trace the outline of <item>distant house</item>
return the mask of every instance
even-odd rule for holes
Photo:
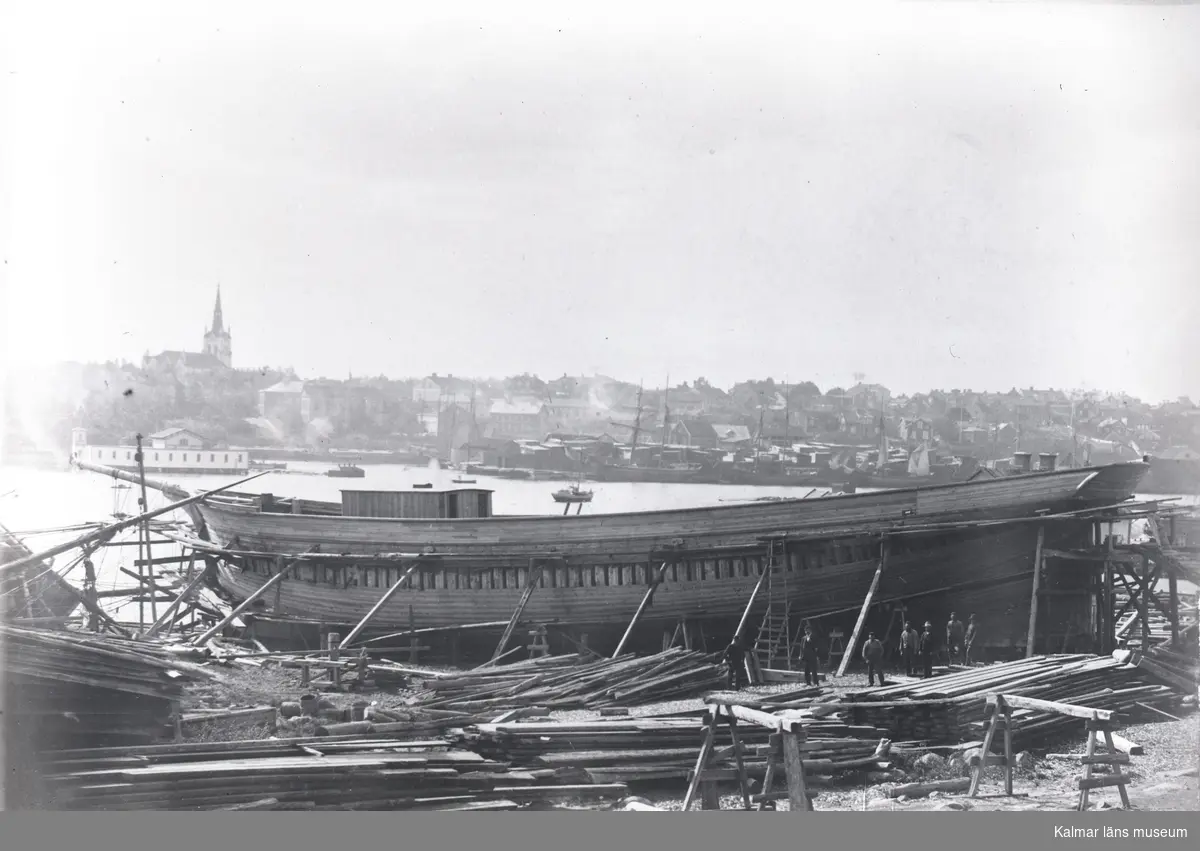
[[[885,409],[891,397],[890,391],[881,384],[864,384],[860,383],[849,389],[845,395],[856,409],[874,411],[880,411]]]
[[[310,417],[304,382],[297,380],[285,380],[259,391],[259,412],[261,416],[269,419],[282,420],[298,418],[307,423]]]
[[[492,438],[524,438],[539,439],[546,433],[549,420],[549,410],[546,404],[540,402],[524,401],[494,401],[491,406],[488,433]]]
[[[859,410],[849,410],[839,415],[838,426],[839,432],[853,439],[862,440],[873,440],[879,436],[880,421],[878,416],[871,413]]]
[[[468,405],[479,394],[472,382],[450,376],[433,375],[415,382],[413,386],[413,402],[431,405],[463,404]]]
[[[902,419],[900,425],[900,438],[911,444],[920,444],[926,442],[932,442],[934,435],[932,421],[924,416],[910,419]]]
[[[158,449],[176,449],[181,448],[204,449],[209,448],[210,442],[201,436],[185,428],[176,427],[162,430],[149,436],[149,448]]]
[[[471,462],[493,467],[512,467],[520,465],[521,455],[520,446],[514,441],[506,438],[488,437],[479,437],[460,445],[466,457]]]
[[[557,397],[550,400],[546,403],[550,428],[568,431],[577,430],[581,424],[595,421],[604,417],[606,412],[594,400],[585,399]]]

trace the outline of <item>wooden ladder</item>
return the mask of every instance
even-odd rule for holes
[[[783,659],[787,670],[792,670],[791,636],[790,623],[791,607],[788,592],[786,572],[781,559],[777,557],[778,549],[784,545],[774,539],[768,542],[767,563],[764,569],[768,571],[767,586],[768,604],[756,638],[753,650],[760,670],[775,667],[776,660]],[[780,587],[776,588],[777,579]]]

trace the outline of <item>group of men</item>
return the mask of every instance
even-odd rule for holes
[[[900,635],[899,651],[900,663],[906,676],[916,676],[918,668],[924,678],[931,677],[934,658],[938,654],[939,644],[930,621],[924,622],[924,632],[918,633],[907,620]],[[973,646],[978,636],[978,623],[973,613],[965,626],[953,611],[946,626],[945,645],[948,661],[969,664]],[[806,685],[819,685],[817,643],[811,626],[806,624],[797,648],[797,655],[803,665]],[[883,669],[884,646],[872,631],[862,646],[862,659],[866,662],[869,685],[885,685]],[[739,689],[745,678],[745,658],[747,651],[744,641],[739,634],[725,650],[725,659],[728,665],[730,689]]]
[[[900,657],[906,676],[915,676],[918,662],[923,678],[932,676],[933,659],[937,655],[938,643],[931,622],[925,621],[924,632],[918,634],[909,622],[905,622],[900,639]],[[953,663],[969,664],[973,647],[978,635],[978,623],[974,614],[970,615],[966,626],[958,619],[957,614],[952,612],[946,627],[945,645],[948,662]]]

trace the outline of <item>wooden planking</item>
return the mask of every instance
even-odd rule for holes
[[[1019,528],[1002,533],[962,535],[889,557],[894,568],[882,582],[876,599],[885,602],[952,587],[969,588],[972,583],[985,585],[1028,575],[1030,552],[1023,544],[1032,532]],[[444,626],[481,621],[507,621],[519,601],[528,566],[523,567],[493,569],[475,576],[482,582],[473,586],[463,580],[470,578],[448,568],[436,573],[422,574],[411,590],[403,589],[379,612],[377,624],[390,628],[406,626],[409,605],[419,612],[423,625]],[[629,621],[646,592],[645,565],[568,565],[553,585],[545,579],[530,601],[525,619],[582,623]],[[699,581],[670,581],[670,569],[645,617],[650,622],[691,617],[738,617],[759,578],[757,563],[710,573],[702,570],[703,560],[692,566],[692,576],[713,576]],[[299,567],[297,578],[284,581],[279,597],[279,616],[357,623],[380,599],[373,582],[361,587],[311,581],[316,566]],[[877,565],[873,559],[805,571],[788,588],[797,616],[813,616],[832,611],[856,609]],[[268,578],[264,573],[246,573],[222,564],[218,573],[221,585],[237,598],[245,597]],[[970,573],[960,570],[963,563],[973,566]],[[675,576],[687,576],[686,570],[677,570]]]
[[[1026,516],[1035,509],[1096,504],[1102,492],[1131,494],[1146,465],[1125,464],[1087,470],[1069,470],[914,489],[779,502],[623,514],[492,518],[475,520],[410,520],[261,513],[254,509],[213,499],[197,507],[211,531],[222,541],[234,538],[271,552],[295,553],[314,543],[327,544],[338,552],[367,554],[380,551],[417,550],[429,545],[462,553],[529,553],[539,548],[568,553],[648,552],[673,546],[680,538],[686,547],[752,545],[762,536],[785,531],[791,534],[842,535],[895,530],[898,524],[960,519]]]

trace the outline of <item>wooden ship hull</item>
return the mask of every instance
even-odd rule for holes
[[[79,597],[47,562],[39,562],[27,566],[14,574],[5,574],[0,581],[0,611],[9,617],[44,619],[67,619],[79,605]],[[0,564],[24,558],[32,554],[28,547],[5,526],[0,523]]]
[[[675,622],[682,618],[737,618],[744,608],[767,562],[764,539],[785,536],[771,579],[771,596],[790,600],[793,615],[811,616],[856,610],[878,564],[883,534],[891,540],[890,562],[877,599],[882,602],[957,589],[964,592],[1031,576],[1036,522],[986,526],[985,522],[1111,506],[1130,499],[1147,468],[1140,462],[854,495],[665,511],[598,515],[438,519],[344,516],[338,504],[222,495],[197,504],[196,512],[212,542],[240,555],[218,563],[217,581],[232,598],[244,599],[268,580],[286,560],[300,559],[290,575],[263,598],[275,618],[356,624],[416,559],[420,566],[372,619],[373,628],[444,627],[509,619],[536,564],[543,569],[523,614],[524,620],[579,625],[628,623],[661,563],[669,565],[643,622]]]

